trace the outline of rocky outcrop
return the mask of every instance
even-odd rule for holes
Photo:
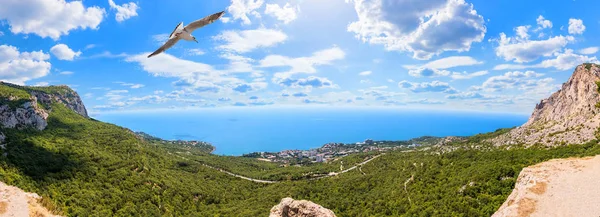
[[[65,89],[64,93],[56,94],[48,94],[44,92],[38,91],[32,91],[29,93],[37,99],[37,101],[43,104],[50,104],[54,102],[62,103],[63,104],[77,113],[87,118],[88,117],[87,111],[81,99],[78,94],[67,86],[57,86]]]
[[[60,217],[54,214],[44,207],[38,202],[41,197],[35,193],[30,193],[26,192],[19,188],[12,186],[7,185],[1,182],[0,183],[0,217],[7,216],[15,217],[22,216],[49,217]]]
[[[283,198],[280,203],[272,208],[269,217],[335,217],[335,215],[332,211],[312,202],[304,200],[295,200],[291,198]]]
[[[523,169],[518,178],[513,191],[502,205],[492,217],[538,216],[542,217],[549,216],[598,216],[600,213],[600,193],[600,185],[597,184],[597,180],[600,179],[600,155],[595,157],[563,159],[558,159],[552,160],[532,166]]]
[[[4,86],[6,93],[0,94],[0,128],[15,128],[20,129],[31,128],[39,130],[45,129],[47,125],[47,119],[52,109],[52,103],[60,103],[71,109],[84,117],[89,118],[85,107],[81,99],[78,94],[67,86],[36,87],[32,88],[16,85],[8,83],[0,82],[0,86]],[[14,95],[11,91],[21,94]]]
[[[30,128],[30,127],[38,130],[43,130],[47,125],[46,120],[49,114],[43,109],[38,107],[38,105],[33,99],[32,101],[28,101],[19,106],[15,108],[11,108],[11,106],[7,105],[0,105],[0,126],[6,128],[15,128],[19,129]]]
[[[600,66],[593,64],[583,64],[577,66],[573,74],[566,83],[563,84],[561,89],[537,104],[529,120],[523,125],[514,129],[509,132],[491,140],[492,143],[497,145],[516,144],[524,144],[528,145],[539,144],[550,146],[569,144],[579,144],[587,142],[596,138],[595,134],[600,125],[600,84],[596,83],[600,81]]]

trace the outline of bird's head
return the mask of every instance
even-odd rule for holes
[[[198,43],[198,42],[195,37],[192,37],[194,41]]]

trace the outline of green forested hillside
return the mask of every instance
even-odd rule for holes
[[[7,157],[0,157],[0,181],[37,193],[44,197],[43,204],[58,213],[67,216],[268,216],[269,209],[285,197],[310,200],[332,210],[339,216],[490,216],[504,201],[514,186],[515,180],[522,168],[551,158],[591,155],[600,154],[600,147],[594,141],[584,145],[573,145],[550,149],[542,148],[494,148],[481,144],[481,139],[505,132],[501,130],[494,133],[472,137],[469,141],[452,145],[459,150],[442,153],[436,148],[412,152],[391,152],[376,159],[356,170],[333,177],[312,181],[300,178],[304,173],[334,171],[339,170],[339,164],[318,164],[308,167],[280,167],[276,164],[239,157],[225,157],[207,154],[199,150],[192,150],[140,140],[133,132],[117,126],[82,117],[61,104],[53,104],[48,126],[44,131],[1,129],[7,137]],[[234,177],[200,165],[204,163],[223,168],[249,177],[278,180],[299,180],[267,184],[256,183]],[[363,160],[367,156],[357,155],[342,159],[350,165]],[[474,144],[485,148],[472,149]]]

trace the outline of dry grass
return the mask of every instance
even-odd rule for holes
[[[0,203],[0,214],[3,214],[7,212],[8,204],[7,202],[3,201],[1,202]]]
[[[530,198],[525,198],[519,202],[518,207],[518,216],[530,216],[534,211],[535,213],[536,205],[536,201]]]
[[[547,183],[545,182],[537,182],[534,186],[530,188],[530,191],[538,195],[545,193],[547,188]]]

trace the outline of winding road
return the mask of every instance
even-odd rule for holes
[[[204,164],[201,164],[204,166],[209,168],[214,169],[232,176],[259,183],[266,183],[271,184],[281,182],[279,181],[263,180],[246,177],[238,174],[232,173],[228,171],[208,165]],[[373,160],[385,154],[386,153],[382,153],[380,154],[375,156],[367,160],[347,169],[342,171],[338,173],[334,172],[328,173],[330,174],[325,175],[315,178],[309,179],[311,180],[315,180],[323,178],[330,177],[345,173],[353,170],[360,166],[364,165]]]

